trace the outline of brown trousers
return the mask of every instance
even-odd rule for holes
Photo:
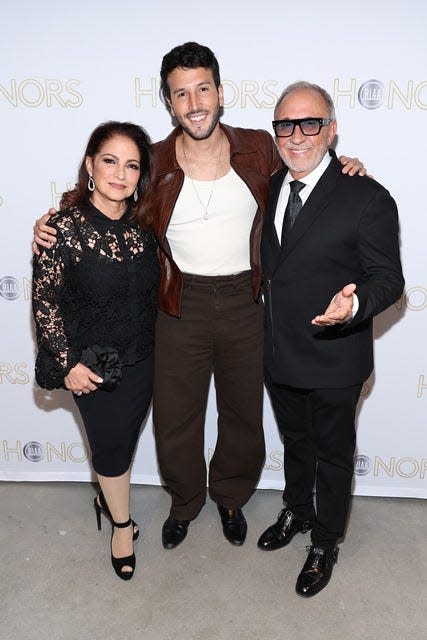
[[[237,275],[212,277],[206,276],[184,275],[182,315],[179,319],[159,312],[156,330],[155,372],[153,414],[154,428],[160,472],[172,498],[171,516],[177,519],[195,519],[206,500],[206,462],[204,452],[204,426],[209,388],[212,372],[214,377],[218,415],[218,433],[214,454],[210,462],[208,483],[211,498],[226,508],[240,508],[247,502],[257,484],[264,460],[265,450],[262,422],[263,374],[263,304],[256,304],[252,298],[249,271]]]

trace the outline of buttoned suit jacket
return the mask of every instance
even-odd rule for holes
[[[305,389],[345,387],[361,383],[371,374],[373,363],[372,318],[397,300],[402,292],[404,284],[399,254],[398,217],[396,203],[386,189],[371,178],[344,175],[334,152],[330,151],[331,161],[302,208],[282,247],[279,242],[274,223],[275,211],[279,194],[287,169],[280,170],[271,179],[261,250],[265,293],[265,366],[273,382]],[[360,309],[349,324],[325,328],[312,325],[311,320],[326,309],[334,295],[348,283],[356,283]]]

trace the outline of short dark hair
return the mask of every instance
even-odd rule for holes
[[[132,206],[133,212],[141,223],[145,221],[148,225],[151,221],[151,216],[149,212],[151,208],[151,190],[152,156],[151,141],[145,130],[138,125],[128,122],[108,121],[99,125],[90,135],[78,172],[77,182],[74,189],[63,193],[60,204],[60,208],[65,209],[83,204],[89,198],[88,183],[89,175],[86,168],[86,156],[94,157],[104,143],[113,137],[119,135],[129,138],[136,144],[140,155],[140,176],[137,184],[138,194],[138,203],[134,202],[132,196],[128,199],[128,203]]]
[[[163,98],[166,102],[170,99],[170,91],[167,80],[170,73],[177,68],[187,68],[191,69],[200,68],[211,69],[213,76],[214,82],[217,88],[221,85],[219,66],[218,62],[213,52],[207,47],[194,42],[187,42],[174,48],[163,57],[160,73],[161,80],[160,91]]]

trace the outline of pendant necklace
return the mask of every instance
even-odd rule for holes
[[[216,164],[214,177],[208,198],[205,205],[202,200],[195,184],[192,177],[188,176],[190,180],[198,200],[204,212],[203,217],[204,220],[208,220],[208,210],[213,194],[218,175],[222,152],[223,142],[223,134],[221,134],[221,140],[219,153],[217,162]],[[182,147],[183,153],[188,169],[190,169],[190,166],[185,150],[184,142],[182,142]]]

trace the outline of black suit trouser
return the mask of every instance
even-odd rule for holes
[[[311,389],[301,389],[273,383],[268,374],[266,382],[279,428],[284,440],[284,461],[285,483],[283,498],[288,507],[300,518],[313,520],[312,539],[313,544],[327,546],[335,544],[338,539],[343,537],[348,515],[353,469],[353,461],[356,437],[355,430],[355,414],[362,384],[343,388]],[[313,487],[316,492],[316,512],[313,503]]]

